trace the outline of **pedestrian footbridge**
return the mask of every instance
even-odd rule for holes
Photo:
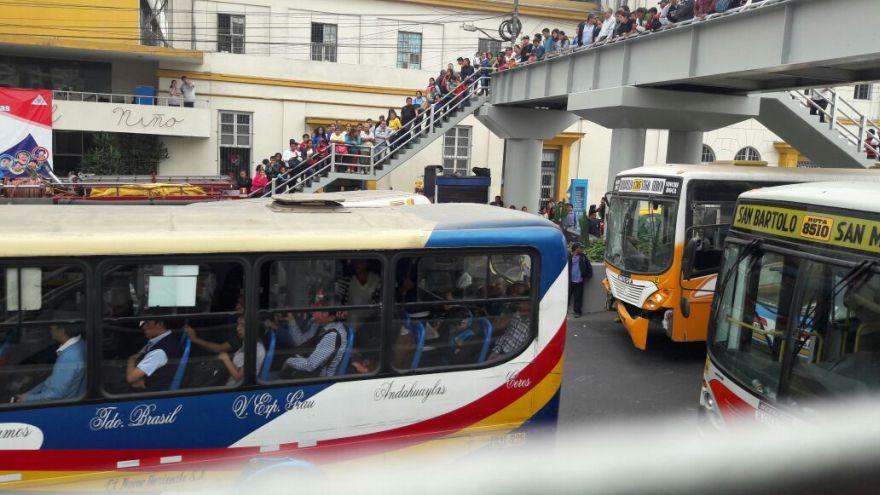
[[[821,88],[880,79],[880,11],[877,0],[764,0],[727,12],[685,22],[660,31],[576,49],[542,61],[527,64],[493,75],[490,102],[476,113],[491,129],[503,124],[507,129],[500,135],[508,139],[505,171],[515,168],[522,172],[511,175],[515,182],[530,181],[539,176],[539,161],[531,162],[539,153],[544,130],[533,124],[553,114],[565,121],[565,115],[575,115],[613,130],[609,180],[618,172],[644,163],[645,129],[669,129],[668,161],[672,163],[700,163],[703,133],[754,117],[812,160],[814,164],[825,167],[855,168],[873,165],[864,157],[865,135],[872,124],[835,93],[828,106],[825,125],[810,113],[810,101],[797,88]],[[505,192],[530,190],[532,184],[509,184],[505,172]],[[512,125],[497,118],[523,118],[523,125]],[[853,19],[845,28],[833,29],[841,19]],[[516,204],[533,205],[522,198],[510,198]]]

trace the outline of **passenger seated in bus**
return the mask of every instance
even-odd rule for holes
[[[496,318],[493,322],[493,333],[499,333],[507,329],[512,319],[517,312],[518,303],[493,303],[489,306],[490,310],[489,316]],[[528,286],[520,281],[511,285],[508,291],[508,297],[523,297],[528,295]]]
[[[356,352],[352,354],[350,366],[357,374],[368,374],[378,370],[378,362],[364,356]]]
[[[69,399],[79,397],[85,393],[86,379],[86,346],[81,337],[81,332],[77,327],[57,325],[50,325],[50,332],[52,339],[58,343],[57,356],[50,375],[47,379],[27,392],[16,396],[16,402],[33,402]]]
[[[244,375],[244,351],[245,347],[244,343],[246,324],[245,316],[240,316],[237,318],[236,331],[237,335],[241,344],[231,358],[228,352],[222,352],[217,355],[229,374],[229,378],[225,385],[229,386],[234,386],[238,385],[242,382]],[[266,355],[266,349],[263,343],[257,339],[256,356],[256,369],[258,373],[262,366]]]
[[[148,340],[147,344],[137,353],[128,358],[125,377],[128,384],[133,388],[149,391],[161,391],[166,390],[171,386],[176,370],[176,365],[180,358],[179,344],[176,339],[172,338],[172,331],[166,328],[164,321],[153,319],[144,319],[139,324],[144,334]]]
[[[371,269],[368,260],[357,259],[352,261],[351,266],[353,272],[349,277],[344,277],[337,281],[335,289],[337,301],[343,306],[362,306],[375,305],[381,303],[382,282],[380,275]],[[347,312],[346,323],[359,334],[357,341],[359,346],[379,347],[379,339],[377,309],[352,309]]]
[[[520,301],[517,305],[517,312],[510,319],[503,334],[495,343],[491,351],[489,359],[495,359],[513,352],[522,347],[529,339],[531,335],[531,303],[527,301]]]
[[[472,364],[477,362],[484,339],[483,335],[475,333],[473,328],[473,317],[470,311],[463,307],[459,307],[451,310],[446,321],[449,323],[445,336],[441,336],[441,342],[447,345],[446,360],[448,364]]]
[[[237,328],[235,334],[229,336],[222,342],[216,342],[204,339],[200,337],[195,329],[188,323],[183,325],[182,329],[187,334],[194,345],[211,353],[216,354],[227,353],[238,348],[241,344],[241,337],[237,333]]]
[[[302,337],[308,336],[309,348],[314,342],[314,349],[308,357],[299,355],[287,359],[284,364],[284,370],[288,373],[292,372],[297,376],[308,375],[326,377],[335,375],[344,353],[347,341],[347,334],[344,324],[337,320],[338,313],[318,310],[311,313],[311,318],[308,322],[308,332],[298,334]],[[298,329],[298,325],[290,325],[293,335]],[[323,306],[321,296],[314,306]]]

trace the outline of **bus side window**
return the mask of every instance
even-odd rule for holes
[[[103,391],[110,395],[161,392],[189,389],[234,386],[241,383],[241,361],[244,355],[244,335],[243,320],[239,318],[243,312],[244,266],[231,262],[205,262],[194,264],[183,261],[164,260],[155,263],[110,265],[103,270],[102,346],[101,375]]]
[[[874,393],[880,388],[880,279],[877,274],[869,274],[841,288],[838,284],[851,268],[810,261],[801,273],[807,283],[802,284],[802,306],[799,312],[800,333],[796,335],[788,394],[794,400],[824,398],[840,394]],[[838,288],[836,295],[831,291]]]
[[[12,402],[34,403],[78,399],[86,394],[86,345],[85,324],[86,292],[85,275],[80,268],[70,265],[44,265],[40,266],[0,266],[0,403],[5,404]]]
[[[383,269],[380,259],[364,258],[291,259],[267,262],[262,265],[260,278],[261,292],[259,342],[266,350],[266,359],[258,370],[258,381],[263,382],[374,373],[378,370],[382,325]]]
[[[466,365],[475,365],[508,358],[521,352],[533,339],[531,295],[531,257],[524,254],[506,254],[487,256],[426,256],[402,258],[397,262],[397,294],[417,293],[417,297],[400,297],[394,309],[395,318],[391,327],[395,334],[392,364],[399,371],[418,369],[436,369]]]

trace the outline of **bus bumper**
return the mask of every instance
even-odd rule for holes
[[[617,311],[623,325],[626,329],[630,336],[634,346],[641,350],[645,350],[646,348],[648,331],[650,320],[642,318],[632,317],[627,311],[624,304],[617,304]]]

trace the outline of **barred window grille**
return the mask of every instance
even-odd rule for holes
[[[218,19],[217,52],[241,54],[245,53],[245,15],[218,14]]]
[[[447,175],[455,174],[466,175],[470,166],[471,144],[471,134],[472,128],[468,126],[455,126],[444,134],[443,161],[444,173]]]
[[[422,43],[422,33],[417,33],[400,31],[398,35],[397,67],[407,69],[421,69]]]
[[[872,96],[872,84],[859,84],[854,87],[854,94],[853,98],[857,100],[870,100]]]
[[[337,62],[338,34],[338,26],[334,24],[311,23],[311,60],[318,61]]]

